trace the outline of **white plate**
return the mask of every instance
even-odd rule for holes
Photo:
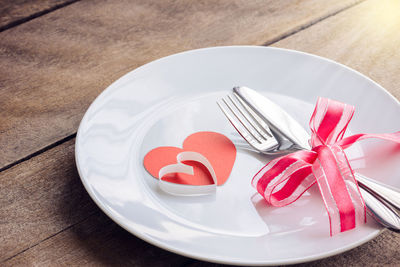
[[[206,196],[190,197],[171,196],[159,190],[156,179],[151,177],[144,169],[142,163],[144,155],[153,148],[160,146],[180,146],[187,135],[199,131],[216,131],[226,135],[236,142],[240,140],[214,103],[237,85],[244,85],[268,95],[306,126],[318,96],[330,97],[356,106],[356,114],[350,125],[350,132],[391,132],[400,128],[400,106],[397,100],[370,79],[344,66],[326,59],[299,52],[274,48],[237,46],[209,48],[185,52],[157,60],[128,73],[108,87],[92,104],[85,115],[79,128],[76,141],[76,160],[80,176],[87,191],[99,207],[118,224],[141,239],[167,250],[198,259],[215,262],[233,264],[260,265],[297,263],[327,257],[353,248],[377,236],[382,229],[369,217],[367,224],[352,231],[329,237],[328,219],[317,188],[313,188],[293,204],[282,208],[268,207],[250,184],[251,177],[268,160],[239,148],[237,158],[231,176],[225,185],[218,187],[216,194]],[[398,166],[380,179],[392,185],[400,186],[395,177],[400,171]],[[363,157],[364,146],[357,145],[348,152],[350,158]],[[359,159],[353,164],[362,169],[365,161]]]

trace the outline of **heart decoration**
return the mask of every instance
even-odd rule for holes
[[[183,143],[182,148],[168,146],[162,147],[158,147],[148,152],[144,158],[144,167],[154,178],[159,178],[162,183],[160,183],[161,188],[172,193],[179,194],[194,193],[204,193],[209,192],[218,185],[223,185],[228,179],[234,164],[236,157],[236,149],[232,141],[225,136],[215,132],[198,132],[188,136]]]

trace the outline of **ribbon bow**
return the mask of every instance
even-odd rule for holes
[[[366,222],[366,207],[358,187],[355,177],[344,150],[356,142],[368,138],[378,138],[400,143],[400,132],[389,134],[358,134],[343,138],[348,125],[354,113],[354,107],[350,105],[324,98],[319,98],[309,124],[312,133],[310,143],[312,150],[301,150],[272,160],[259,171],[252,180],[252,184],[263,197],[273,206],[285,206],[295,201],[315,183],[317,183],[327,210],[330,226],[330,235],[350,230],[361,224]]]

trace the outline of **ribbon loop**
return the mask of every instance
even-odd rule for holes
[[[355,111],[354,106],[324,98],[319,98],[309,124],[312,132],[310,142],[312,151],[303,150],[286,155],[273,160],[266,165],[254,176],[252,183],[259,193],[273,206],[285,206],[295,201],[314,184],[317,183],[328,214],[330,226],[330,236],[352,229],[366,221],[366,206],[359,190],[358,185],[344,150],[356,142],[368,138],[378,138],[400,143],[400,132],[389,134],[358,134],[342,139]]]
[[[311,139],[311,146],[314,147],[321,145],[329,145],[335,143],[342,138],[352,117],[354,113],[354,106],[349,105],[336,101],[329,99],[323,98],[319,98],[317,101],[316,107],[310,121],[310,127],[312,132]]]

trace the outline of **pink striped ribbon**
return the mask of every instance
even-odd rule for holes
[[[356,142],[368,138],[378,138],[400,143],[400,132],[389,134],[358,134],[343,138],[348,125],[354,113],[354,107],[340,102],[324,98],[319,98],[309,124],[312,132],[310,143],[312,150],[302,150],[274,159],[262,168],[253,178],[252,184],[268,203],[274,206],[285,206],[295,201],[314,184],[318,184],[329,218],[331,236],[340,232],[350,230],[361,224],[366,222],[366,208],[351,167],[344,150]]]

